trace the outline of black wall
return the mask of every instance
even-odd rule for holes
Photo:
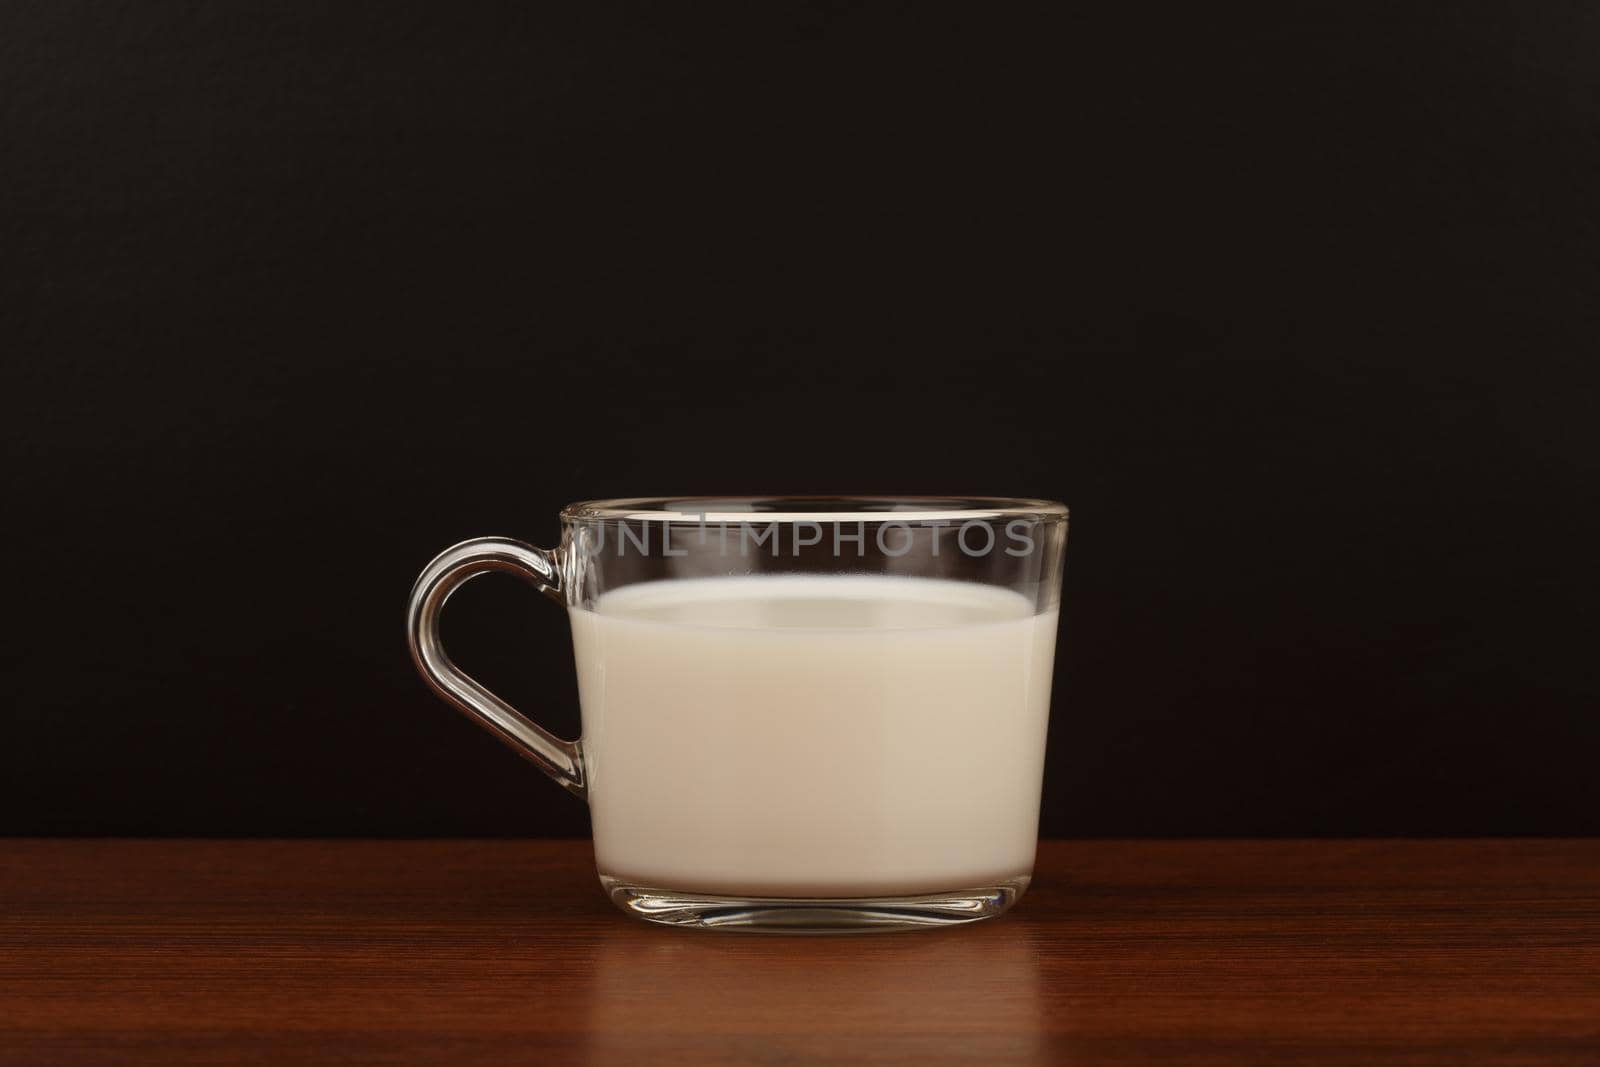
[[[466,536],[502,532],[550,544],[564,501],[623,494],[881,490],[1041,495],[1074,507],[1043,829],[1052,834],[1600,833],[1596,665],[1600,121],[1600,18],[1584,4],[1288,5],[1251,17],[1188,6],[673,5],[98,3],[41,0],[0,10],[0,259],[9,563],[0,833],[582,834],[584,809],[423,689],[406,659],[400,617],[412,577],[436,550]],[[478,583],[453,602],[447,635],[459,660],[515,702],[570,735],[578,718],[564,619],[511,580]]]

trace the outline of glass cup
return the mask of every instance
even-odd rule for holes
[[[479,538],[449,548],[426,567],[411,593],[408,628],[413,659],[428,684],[590,805],[599,879],[614,903],[636,917],[672,925],[786,929],[870,929],[947,925],[994,917],[1013,904],[1029,884],[1034,860],[1067,520],[1067,508],[1051,501],[995,498],[746,497],[621,499],[574,504],[563,510],[561,547],[550,551],[505,538]],[[489,570],[516,573],[568,608],[583,721],[581,740],[557,739],[458,669],[439,643],[439,610],[460,583]]]

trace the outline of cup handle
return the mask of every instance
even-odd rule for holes
[[[425,681],[444,699],[474,718],[520,754],[534,763],[570,792],[584,800],[586,788],[581,742],[563,740],[546,731],[458,668],[447,655],[439,638],[439,614],[450,595],[463,583],[483,573],[498,571],[517,574],[560,602],[562,581],[556,554],[512,539],[489,537],[465,541],[442,552],[422,571],[410,595],[407,626],[412,659]]]

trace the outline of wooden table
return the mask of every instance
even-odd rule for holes
[[[587,843],[528,841],[324,842],[13,840],[0,843],[0,1064],[291,1064],[320,1058],[383,1063],[513,1064],[1073,1062],[1519,1064],[1600,1064],[1600,841],[1052,842],[1042,846],[1035,887],[1007,918],[961,929],[811,938],[651,928],[614,912],[598,890]]]

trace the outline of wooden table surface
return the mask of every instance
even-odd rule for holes
[[[531,841],[326,842],[6,840],[0,873],[0,1064],[375,1062],[473,1064],[1125,1063],[1600,1064],[1600,841],[1045,842],[1034,888],[1006,918],[960,929],[829,937],[719,933],[650,927],[616,913],[599,892],[587,843]]]

